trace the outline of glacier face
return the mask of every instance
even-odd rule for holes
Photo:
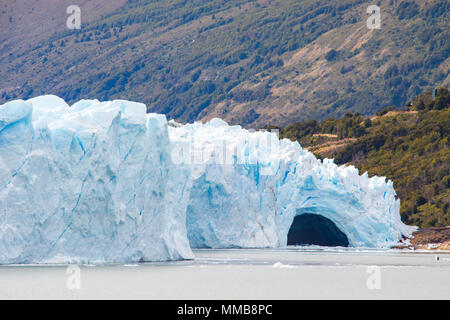
[[[14,101],[0,107],[0,234],[0,261],[4,263],[79,262],[95,262],[158,261],[193,257],[186,235],[184,220],[184,207],[180,206],[180,191],[177,181],[172,176],[181,177],[169,163],[167,125],[164,115],[147,114],[145,105],[122,101],[100,103],[96,101],[81,101],[70,108],[63,100],[53,96],[44,96],[26,101]]]
[[[146,105],[125,101],[100,102],[96,100],[82,100],[69,107],[62,99],[54,96],[42,96],[25,101],[19,100],[0,105],[0,263],[101,263],[187,259],[194,258],[191,248],[270,247],[286,246],[289,229],[295,216],[304,213],[316,213],[326,217],[345,233],[351,246],[387,247],[396,243],[404,236],[410,236],[414,228],[402,224],[399,213],[400,202],[396,197],[392,183],[384,178],[360,175],[354,167],[336,166],[331,160],[319,161],[297,143],[278,139],[274,132],[252,132],[216,119],[204,124],[197,123],[185,125],[169,122],[162,115],[146,114]]]

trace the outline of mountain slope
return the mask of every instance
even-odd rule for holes
[[[230,122],[251,126],[260,126],[267,123],[285,125],[294,121],[342,115],[349,110],[369,115],[391,104],[402,104],[420,92],[449,83],[449,29],[450,6],[447,0],[413,1],[379,1],[382,15],[382,30],[366,29],[367,8],[372,2],[357,0],[334,1],[328,0],[260,0],[256,1],[234,0],[169,0],[118,0],[114,1],[96,0],[80,2],[83,25],[81,30],[67,30],[64,26],[66,15],[62,7],[47,17],[41,6],[49,6],[50,0],[30,1],[35,8],[20,20],[10,13],[12,4],[2,4],[0,15],[2,29],[0,51],[0,102],[15,98],[26,98],[46,93],[56,94],[71,102],[84,98],[112,99],[119,98],[147,103],[149,111],[164,113],[180,121],[204,120],[218,116]],[[41,18],[46,28],[34,31],[26,23]],[[24,9],[16,8],[16,15],[25,14]],[[19,41],[25,30],[30,34]]]

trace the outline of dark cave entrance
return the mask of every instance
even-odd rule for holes
[[[349,242],[347,236],[329,219],[320,215],[314,214],[303,214],[295,217],[288,233],[288,238],[287,245],[305,245],[336,246],[349,247]]]

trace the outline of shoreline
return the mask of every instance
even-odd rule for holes
[[[420,229],[414,232],[411,238],[407,240],[404,244],[394,246],[393,249],[408,249],[415,250],[438,251],[450,251],[450,225],[445,227],[433,227]]]

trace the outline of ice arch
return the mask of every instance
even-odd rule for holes
[[[338,246],[347,247],[349,243],[347,236],[329,219],[317,214],[309,214],[307,213],[296,216],[289,230],[288,234],[287,245],[309,245],[332,246]]]
[[[360,175],[357,169],[351,166],[338,166],[328,159],[322,161],[317,159],[309,152],[302,149],[299,144],[286,140],[276,140],[275,148],[268,148],[259,144],[259,140],[274,134],[266,132],[250,132],[238,126],[230,126],[217,118],[205,124],[198,123],[183,125],[173,123],[169,128],[169,135],[174,146],[178,150],[186,146],[195,150],[205,148],[210,151],[203,154],[202,162],[192,163],[185,163],[191,178],[186,212],[187,232],[191,246],[195,248],[272,247],[286,246],[289,230],[296,216],[303,214],[318,214],[330,220],[345,234],[349,246],[360,247],[388,247],[397,243],[405,235],[410,235],[414,228],[404,225],[399,217],[400,202],[397,198],[391,181],[386,182],[384,177],[368,177],[367,173]],[[213,152],[219,149],[232,154],[232,163],[219,164],[223,159],[220,153]]]

